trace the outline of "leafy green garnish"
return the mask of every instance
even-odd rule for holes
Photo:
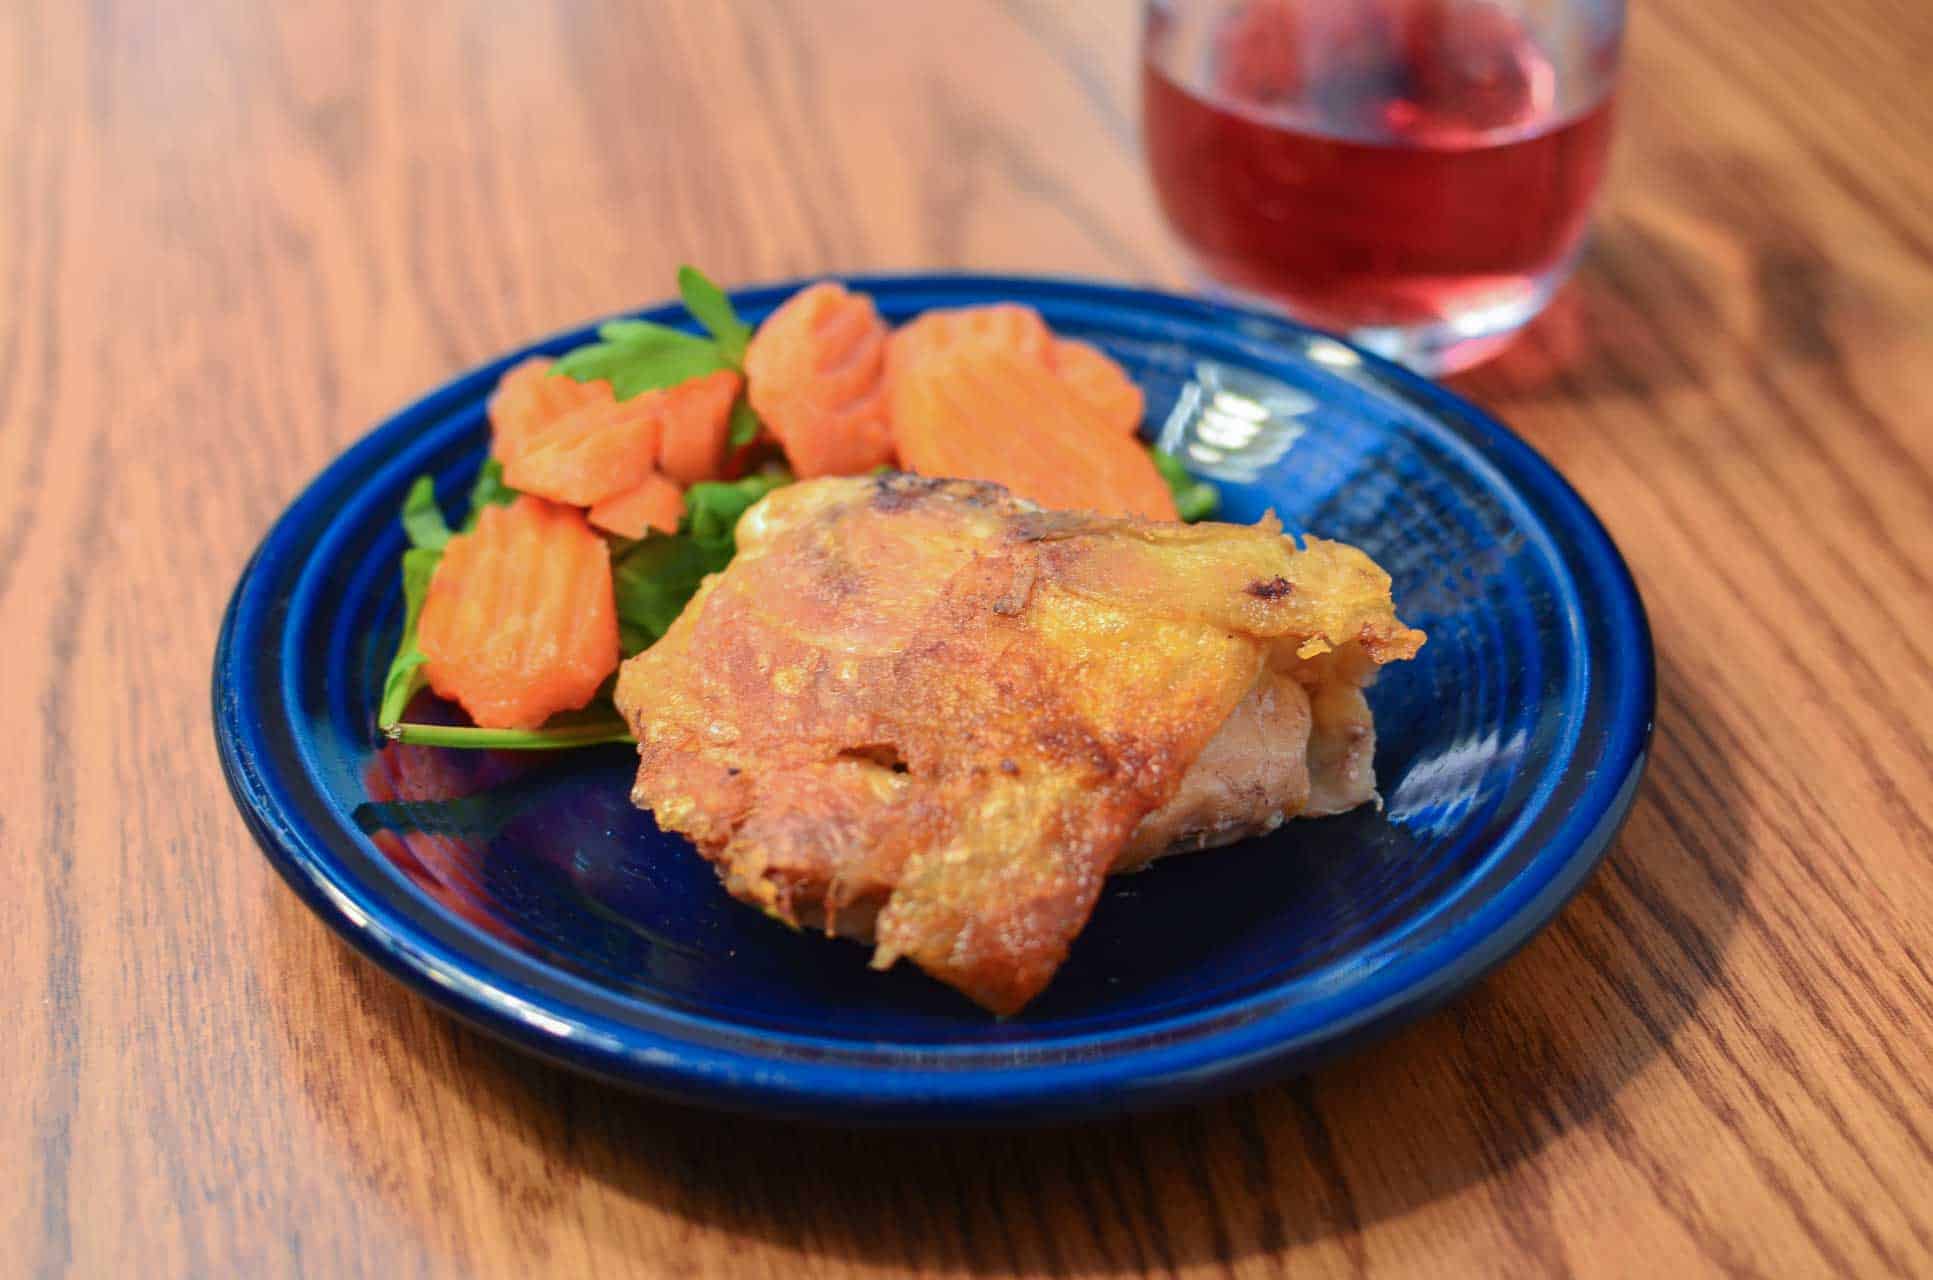
[[[402,558],[405,618],[397,650],[385,679],[378,720],[385,733],[398,742],[449,747],[540,750],[632,740],[628,728],[610,706],[608,688],[584,712],[555,717],[537,730],[497,730],[473,726],[404,723],[401,717],[424,684],[425,657],[417,643],[418,624],[432,576],[453,534],[436,499],[433,480],[425,475],[411,486],[400,514],[411,545]],[[677,535],[653,534],[614,551],[613,573],[624,653],[629,657],[664,635],[707,575],[724,569],[735,553],[735,527],[746,509],[769,491],[793,479],[780,468],[732,482],[694,484],[685,494],[686,509]],[[598,328],[599,341],[566,353],[553,370],[581,381],[608,380],[620,401],[726,369],[741,370],[752,330],[737,314],[725,292],[693,267],[679,269],[679,289],[688,311],[710,336],[701,336],[645,320],[615,320]],[[473,485],[462,532],[473,531],[485,507],[513,502],[517,495],[504,481],[500,462],[486,459]],[[728,439],[733,448],[751,444],[762,426],[742,394],[731,409]]]
[[[502,464],[497,458],[486,458],[471,489],[469,510],[462,527],[465,533],[474,529],[484,508],[493,505],[510,505],[518,494],[504,483],[502,475]]]
[[[1218,511],[1220,504],[1219,493],[1212,484],[1194,477],[1176,456],[1151,447],[1150,454],[1160,474],[1171,490],[1180,519],[1192,523],[1210,518]]]
[[[696,269],[687,265],[679,268],[679,290],[688,311],[711,336],[702,337],[650,321],[616,320],[599,327],[599,341],[573,350],[557,360],[553,370],[581,381],[608,380],[617,399],[623,400],[724,369],[741,370],[753,330],[737,314],[725,292]],[[728,441],[735,449],[756,440],[761,424],[742,393],[732,406]]]
[[[437,502],[432,477],[425,475],[415,479],[407,494],[401,510],[401,522],[413,549],[440,552],[453,535]]]
[[[691,599],[706,576],[724,570],[736,552],[735,531],[739,519],[754,502],[793,479],[788,472],[763,472],[732,482],[694,484],[685,493],[685,513],[675,536],[652,532],[620,555],[613,564],[613,582],[622,651],[629,657],[662,637]]]
[[[627,724],[613,712],[605,712],[597,717],[569,723],[549,724],[534,730],[488,729],[470,725],[443,725],[397,723],[387,727],[388,735],[403,744],[471,749],[524,750],[560,750],[607,743],[635,741]]]
[[[678,535],[647,534],[613,565],[613,589],[619,624],[621,650],[627,658],[647,648],[664,635],[710,571],[706,557],[691,537],[682,530]]]
[[[734,368],[742,368],[746,348],[753,330],[740,319],[726,294],[693,266],[682,265],[678,273],[679,292],[688,311],[712,336],[726,361]]]
[[[441,558],[441,550],[418,546],[405,551],[402,558],[402,580],[405,603],[405,615],[397,652],[386,676],[378,717],[379,725],[387,732],[398,723],[411,700],[426,682],[422,670],[426,659],[417,644],[417,626],[432,575]]]
[[[731,447],[738,448],[751,443],[757,438],[761,423],[745,398],[741,396],[734,403],[730,412],[728,442]]]
[[[707,554],[714,571],[723,569],[735,553],[735,529],[740,518],[750,507],[775,489],[792,483],[794,478],[790,472],[778,467],[729,482],[700,482],[686,491],[686,511],[680,526],[681,533],[689,533]]]
[[[625,400],[650,390],[665,388],[731,366],[715,341],[641,319],[608,322],[598,329],[600,341],[571,351],[556,361],[554,372],[570,376],[580,381],[609,380],[617,399]]]

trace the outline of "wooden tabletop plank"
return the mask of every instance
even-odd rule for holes
[[[30,1274],[897,1276],[912,1273],[1917,1275],[1933,1268],[1933,494],[1933,10],[1911,0],[1643,5],[1634,20],[1612,187],[1580,277],[1515,349],[1456,384],[1507,419],[1576,483],[1622,544],[1651,608],[1662,683],[1655,761],[1629,825],[1601,872],[1557,922],[1481,988],[1430,1019],[1311,1077],[1204,1106],[1059,1132],[910,1134],[803,1131],[633,1098],[526,1060],[433,1011],[346,950],[276,882],[225,793],[209,737],[207,675],[220,609],[273,515],[340,449],[419,390],[528,337],[659,297],[684,259],[732,284],[833,270],[968,267],[1186,283],[1147,187],[1136,141],[1133,5],[892,1],[292,5],[26,2],[0,12],[0,609],[0,851],[0,951],[16,997],[0,1027],[0,1234]]]

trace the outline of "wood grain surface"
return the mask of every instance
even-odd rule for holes
[[[1141,175],[1132,87],[1134,5],[1092,2],[298,3],[16,0],[0,7],[0,947],[9,996],[0,1029],[0,1272],[52,1276],[885,1276],[909,1274],[1933,1275],[1933,93],[1933,9],[1921,0],[1707,0],[1643,5],[1635,17],[1613,190],[1578,281],[1507,357],[1458,384],[1516,426],[1581,488],[1622,543],[1650,604],[1662,677],[1655,763],[1626,833],[1586,892],[1515,961],[1451,1009],[1313,1077],[1210,1106],[1059,1132],[928,1135],[802,1131],[645,1102],[537,1065],[454,1024],[347,951],[275,879],[225,794],[209,733],[207,673],[220,610],[252,546],[309,477],[381,415],[454,372],[533,335],[662,296],[681,258],[734,283],[846,268],[1001,267],[1181,284],[1184,273]]]

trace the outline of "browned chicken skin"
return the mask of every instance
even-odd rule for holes
[[[1424,638],[1395,619],[1386,575],[1357,549],[1313,538],[1301,550],[1275,526],[1181,525],[1037,510],[989,484],[888,476],[816,480],[775,491],[744,517],[732,566],[708,580],[666,637],[622,668],[616,698],[641,743],[634,799],[715,863],[729,892],[783,920],[873,941],[877,968],[905,957],[998,1014],[1015,1013],[1048,983],[1092,909],[1104,876],[1168,852],[1229,843],[1301,812],[1337,812],[1373,797],[1373,733],[1361,691],[1380,663],[1411,657]]]

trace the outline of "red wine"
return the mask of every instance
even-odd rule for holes
[[[1159,24],[1151,25],[1143,56],[1143,132],[1155,188],[1170,222],[1207,271],[1234,289],[1270,298],[1318,324],[1342,330],[1430,324],[1495,307],[1535,307],[1582,237],[1608,153],[1612,108],[1608,88],[1581,109],[1561,116],[1553,66],[1512,15],[1498,5],[1396,0],[1354,9],[1317,0],[1258,0],[1235,12],[1186,84],[1174,77]],[[1322,25],[1320,57],[1308,56],[1316,24]]]

